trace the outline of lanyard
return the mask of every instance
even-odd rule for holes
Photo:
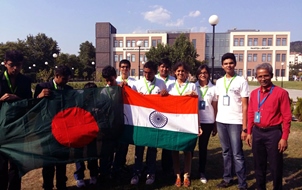
[[[260,106],[261,107],[268,97],[272,92],[274,88],[274,85],[273,85],[270,90],[269,94],[260,102],[260,88],[258,91],[258,112],[260,110]]]
[[[181,91],[183,92],[180,92],[177,84],[179,82],[175,82],[175,85],[179,95],[182,95],[185,90],[186,89],[188,85],[188,81],[186,81],[186,84],[183,90]]]
[[[166,84],[169,78],[169,74],[164,81]],[[158,77],[161,78],[160,74],[158,72]]]
[[[112,99],[109,89],[108,85],[106,88],[107,93],[110,98],[111,99]]]
[[[204,96],[205,96],[208,90],[208,86],[205,87],[205,89],[204,93],[202,92],[201,87],[200,85],[200,90],[202,98],[204,101]]]
[[[236,73],[232,78],[229,84],[228,85],[227,87],[226,84],[226,74],[224,77],[224,86],[226,90],[226,96],[228,94],[228,90],[232,82],[236,76]]]
[[[58,90],[58,87],[54,80],[53,81],[53,82],[55,90]]]
[[[14,90],[13,88],[7,73],[7,70],[6,72],[5,70],[4,75],[7,81],[8,85],[10,89],[13,94],[16,92],[17,88],[17,86]]]
[[[150,89],[145,78],[144,79],[145,84],[149,95],[150,94],[151,94],[153,89],[155,88],[156,77],[154,77],[154,80],[150,83],[152,84],[153,82],[154,85],[150,85],[151,88]]]

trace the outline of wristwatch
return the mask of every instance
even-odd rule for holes
[[[244,133],[247,133],[247,128],[246,128],[242,130]]]

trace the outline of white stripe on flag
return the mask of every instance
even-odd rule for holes
[[[178,132],[183,132],[187,133],[198,134],[198,115],[196,114],[185,114],[181,113],[177,114],[165,113],[160,113],[156,112],[156,110],[148,108],[137,106],[126,104],[124,104],[124,115],[125,113],[124,123],[128,125],[143,127],[155,128],[155,126],[163,130],[166,130]]]

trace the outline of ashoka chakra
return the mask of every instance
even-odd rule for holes
[[[162,114],[156,111],[153,111],[149,116],[149,120],[152,125],[156,128],[162,128],[167,124],[168,120],[168,118]]]

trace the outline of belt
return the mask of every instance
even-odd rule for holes
[[[259,130],[264,132],[276,130],[281,130],[282,128],[280,123],[279,125],[277,125],[266,127],[260,127],[256,125],[254,125],[255,128]]]

